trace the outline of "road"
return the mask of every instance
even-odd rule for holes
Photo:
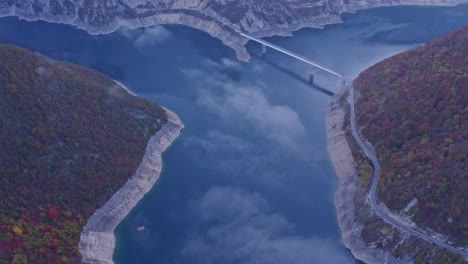
[[[350,113],[352,133],[357,142],[362,150],[366,156],[372,163],[374,170],[373,178],[371,188],[369,194],[369,198],[372,207],[377,215],[385,221],[391,225],[396,227],[403,231],[420,238],[428,242],[433,243],[439,246],[451,251],[455,253],[461,254],[465,260],[468,260],[468,252],[452,246],[446,243],[445,242],[429,236],[419,231],[405,225],[392,218],[385,213],[381,209],[377,204],[376,191],[379,178],[380,174],[380,167],[379,163],[377,159],[372,152],[369,151],[369,150],[360,137],[357,131],[356,120],[355,116],[354,93],[354,88],[352,83],[346,83],[349,87],[350,95]]]
[[[238,32],[240,35],[254,41],[271,48],[301,61],[330,73],[337,76],[341,78],[343,78],[343,76],[335,71],[332,70],[313,62],[309,59],[295,53],[291,51],[287,50],[272,43],[256,38],[244,33],[240,32]]]

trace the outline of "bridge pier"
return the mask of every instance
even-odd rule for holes
[[[309,85],[313,86],[314,85],[315,71],[312,71],[309,75]]]
[[[262,56],[263,58],[266,57],[267,46],[263,44],[262,45]]]

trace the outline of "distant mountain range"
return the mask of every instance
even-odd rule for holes
[[[223,0],[74,0],[0,0],[0,16],[16,16],[31,20],[41,19],[46,21],[64,23],[78,26],[93,34],[112,32],[124,24],[130,28],[163,24],[181,24],[203,30],[220,39],[227,45],[235,49],[240,59],[249,59],[243,45],[248,41],[238,35],[235,30],[247,32],[259,37],[275,35],[289,35],[292,31],[305,27],[322,27],[323,25],[341,22],[340,14],[373,7],[403,5],[454,5],[462,3],[468,3],[468,0],[328,0],[277,0],[273,1],[255,0],[228,1]]]

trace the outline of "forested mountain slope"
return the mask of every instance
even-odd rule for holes
[[[157,132],[166,121],[165,111],[151,102],[131,96],[108,77],[80,66],[53,60],[17,47],[0,45],[0,263],[14,260],[24,264],[26,259],[31,263],[50,263],[81,262],[77,247],[82,227],[95,209],[103,205],[135,172],[142,159],[148,139]]]
[[[431,229],[448,236],[459,245],[468,245],[468,175],[466,170],[468,142],[468,28],[464,28],[416,49],[396,55],[381,62],[361,73],[354,83],[359,95],[356,107],[358,124],[362,126],[362,133],[373,145],[382,167],[382,173],[378,187],[378,197],[391,209],[410,216],[418,226]],[[418,202],[412,207],[404,210],[415,197]]]

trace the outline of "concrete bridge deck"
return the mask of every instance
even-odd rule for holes
[[[311,61],[311,60],[293,52],[280,47],[274,44],[264,40],[259,39],[244,33],[240,32],[239,33],[240,35],[244,37],[266,46],[292,57],[301,61],[305,63],[313,66],[343,79],[343,75],[337,72]]]

